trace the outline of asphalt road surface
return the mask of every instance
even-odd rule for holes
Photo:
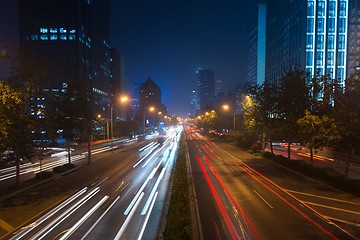
[[[330,187],[277,165],[244,152],[233,146],[217,141],[211,141],[194,128],[186,127],[186,133],[189,150],[190,164],[192,173],[200,223],[201,239],[360,239],[360,202],[358,198],[338,191]]]
[[[165,136],[156,136],[146,141],[128,143],[118,147],[113,152],[105,151],[95,157],[93,163],[78,170],[68,175],[57,178],[3,202],[1,208],[0,217],[3,230],[11,230],[3,235],[3,239],[156,239],[162,230],[163,225],[163,218],[171,174],[176,155],[181,128],[175,128],[168,131]]]

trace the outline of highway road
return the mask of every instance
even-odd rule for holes
[[[189,152],[189,156],[200,223],[201,239],[360,239],[360,203],[359,199],[347,194],[335,190],[330,187],[284,168],[246,153],[233,146],[217,141],[211,141],[194,128],[187,126],[186,131]]]
[[[163,215],[169,187],[170,179],[176,155],[181,129],[180,127],[168,131],[165,136],[159,136],[145,141],[128,143],[118,147],[112,154],[111,151],[103,152],[95,157],[93,163],[73,173],[50,182],[12,199],[2,205],[8,208],[0,212],[0,220],[14,228],[3,239],[156,239],[162,230],[163,225]],[[19,208],[26,209],[27,203],[15,206],[19,202],[34,194],[38,196],[29,204],[37,209],[33,211],[38,213],[30,219],[20,217],[8,216],[9,212],[19,212]],[[36,204],[45,202],[41,197],[46,198],[45,191],[54,192],[47,208],[44,203],[41,208]],[[61,185],[69,191],[61,192]],[[5,224],[0,224],[4,228]]]

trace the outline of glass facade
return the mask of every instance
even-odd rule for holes
[[[307,0],[307,20],[306,65],[306,69],[313,77],[317,72],[321,75],[327,74],[332,78],[344,81],[346,77],[347,42],[348,20],[349,11],[348,10],[349,0]]]

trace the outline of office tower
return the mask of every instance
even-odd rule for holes
[[[214,96],[215,94],[216,98],[219,94],[224,93],[224,85],[222,80],[221,79],[217,79],[215,82]]]
[[[42,87],[50,93],[55,94],[60,91],[66,92],[67,84],[79,82],[83,84],[88,92],[93,92],[95,111],[102,111],[109,113],[111,93],[110,50],[109,41],[109,0],[54,0],[50,1],[44,0],[19,0],[19,35],[20,51],[24,57],[24,61],[37,60],[46,71],[45,81],[42,83]]]
[[[191,108],[190,115],[192,116],[196,116],[196,114],[197,114],[200,107],[199,108],[198,100],[198,96],[197,91],[193,90],[191,96]]]
[[[352,73],[359,67],[359,60],[360,44],[358,35],[360,31],[359,24],[359,0],[316,0],[298,1],[276,0],[268,0],[267,9],[266,79],[273,81],[279,81],[285,69],[297,66],[309,73],[310,76],[318,76],[327,75],[334,79],[339,79],[343,85],[346,79]]]
[[[280,80],[285,70],[294,66],[299,66],[305,69],[305,60],[306,20],[307,1],[303,0],[292,1],[286,0],[268,0],[266,8],[266,63],[265,79],[276,83]]]
[[[142,112],[146,112],[148,111],[150,107],[154,107],[156,112],[157,111],[162,111],[161,96],[161,90],[157,84],[149,77],[142,85],[140,88],[140,111]]]
[[[214,105],[214,100],[215,96],[214,95],[214,72],[210,69],[205,69],[199,68],[197,71],[198,94],[199,104],[199,108],[200,112],[204,112],[210,108]]]
[[[258,6],[257,13],[254,18],[251,19],[248,24],[247,50],[247,77],[246,82],[252,85],[259,84],[263,84],[265,80],[265,67],[266,37],[266,4],[259,4]]]
[[[349,33],[348,40],[349,41],[348,48],[348,54],[347,71],[348,75],[360,71],[360,1],[352,0],[351,2],[350,0],[349,11],[349,24],[348,35]]]

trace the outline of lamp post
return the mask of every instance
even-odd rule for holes
[[[110,139],[111,143],[110,141],[111,145],[111,150],[113,153],[113,112],[114,104],[113,102],[111,106],[110,117],[110,131],[111,129],[110,133],[111,131],[110,135],[111,141]],[[120,101],[123,103],[127,101],[128,99],[128,97],[124,96],[120,98]]]
[[[236,113],[234,109],[233,111],[233,131],[235,131],[236,125]],[[226,111],[227,111],[231,108],[230,107],[228,104],[224,104],[226,105],[223,105],[223,109]]]

